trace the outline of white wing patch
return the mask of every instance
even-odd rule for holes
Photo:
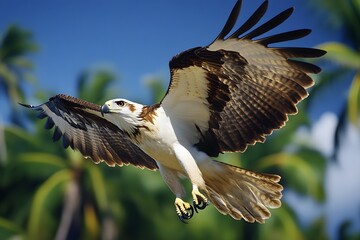
[[[177,89],[174,91],[163,100],[162,106],[167,114],[172,117],[173,124],[184,137],[186,136],[186,140],[194,140],[191,144],[197,143],[199,133],[196,128],[197,125],[201,129],[207,129],[210,115],[208,104],[208,89],[205,71],[199,67],[195,66],[192,66],[184,69],[176,69],[173,75],[172,84],[171,88]]]

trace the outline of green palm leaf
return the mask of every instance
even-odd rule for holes
[[[355,76],[352,82],[348,96],[348,117],[351,123],[352,123],[356,126],[359,126],[360,106],[360,70]],[[360,61],[359,59],[359,63],[360,65]]]
[[[356,69],[360,70],[360,54],[346,45],[342,43],[336,42],[330,42],[319,45],[318,47],[323,50],[327,51],[327,53],[323,58],[334,62],[343,66],[347,67],[351,69]]]
[[[28,235],[29,239],[49,239],[54,236],[54,232],[51,232],[52,228],[49,226],[54,220],[52,215],[53,209],[58,203],[62,202],[61,196],[63,195],[64,189],[65,184],[69,182],[72,178],[71,171],[67,169],[65,169],[57,172],[47,179],[37,190],[34,197],[31,208],[30,213],[28,224]],[[47,225],[47,228],[42,227]]]
[[[22,239],[21,234],[22,236],[23,232],[21,228],[15,223],[3,218],[0,218],[0,239]]]
[[[257,167],[263,169],[276,167],[280,168],[283,176],[282,181],[284,181],[286,185],[290,187],[299,193],[309,195],[318,200],[323,201],[325,197],[324,193],[323,182],[324,176],[324,172],[326,161],[322,155],[315,151],[307,149],[300,149],[302,150],[295,154],[283,152],[270,155],[266,156],[259,160]]]

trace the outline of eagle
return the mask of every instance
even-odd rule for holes
[[[237,20],[241,7],[242,1],[238,0],[231,12],[222,30],[212,43],[204,47],[191,48],[173,57],[169,62],[170,74],[170,82],[166,94],[160,102],[152,105],[144,105],[121,98],[111,99],[100,105],[70,96],[62,94],[51,97],[49,101],[38,106],[23,104],[23,106],[36,110],[40,119],[46,118],[45,129],[54,128],[53,141],[62,140],[63,147],[79,150],[85,158],[89,157],[96,163],[105,162],[110,166],[134,165],[142,169],[159,170],[163,179],[175,196],[175,211],[181,221],[186,222],[197,212],[212,203],[219,212],[238,220],[263,223],[271,216],[269,209],[280,207],[283,187],[279,182],[281,177],[274,174],[258,173],[214,160],[220,153],[231,152],[244,152],[249,145],[265,141],[265,137],[285,125],[289,115],[298,113],[296,104],[308,96],[307,89],[315,83],[309,74],[318,74],[322,69],[301,59],[319,57],[325,54],[324,50],[301,47],[268,47],[272,44],[302,38],[312,31],[308,29],[294,30],[263,37],[259,36],[278,26],[292,15],[294,8],[287,9],[259,26],[255,26],[267,11],[269,1],[264,1],[240,27],[232,31]],[[182,177],[188,178],[192,186],[192,203],[187,201],[186,192],[181,181]]]

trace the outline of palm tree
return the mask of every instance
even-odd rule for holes
[[[32,62],[27,57],[28,54],[36,52],[38,49],[37,45],[33,42],[31,33],[15,25],[11,25],[0,37],[0,90],[9,100],[13,108],[16,103],[23,100],[23,88],[22,90],[24,80],[32,80],[33,78],[30,73],[33,67]]]
[[[340,1],[334,0],[319,0],[315,1],[309,1],[309,3],[315,3],[316,8],[320,14],[322,22],[326,22],[328,29],[337,30],[333,32],[342,40],[335,42],[336,41],[322,43],[319,47],[329,52],[324,56],[327,66],[319,76],[319,82],[315,86],[312,96],[316,96],[318,92],[328,89],[332,90],[337,94],[333,88],[334,83],[338,85],[343,84],[347,84],[351,80],[348,90],[347,98],[339,114],[339,120],[335,130],[333,142],[334,149],[332,159],[338,161],[338,152],[343,139],[342,134],[348,125],[350,124],[356,127],[360,135],[360,31],[359,27],[360,21],[360,2],[357,0],[344,0]],[[337,239],[359,239],[360,233],[356,232],[351,236],[347,231],[351,225],[350,221],[346,221],[339,227]],[[357,156],[354,156],[354,160],[357,160]]]
[[[15,126],[5,127],[5,137],[8,154],[6,164],[0,168],[1,190],[2,194],[1,199],[0,215],[7,218],[0,218],[0,238],[6,238],[7,236],[20,235],[30,238],[48,239],[56,236],[57,239],[63,239],[68,236],[71,231],[73,236],[84,234],[77,225],[85,226],[86,230],[91,233],[93,239],[100,238],[102,228],[111,230],[113,221],[108,213],[107,206],[106,188],[104,184],[104,176],[98,167],[86,160],[79,154],[70,150],[65,150],[58,144],[47,144],[50,138],[49,133],[43,130],[42,123],[37,123],[35,133],[31,134],[25,129]],[[115,78],[113,73],[103,70],[91,72],[84,72],[79,79],[79,95],[90,101],[97,102],[104,101],[98,96],[112,96],[109,92],[109,84],[113,82]],[[98,94],[86,95],[86,88],[96,88]],[[90,226],[95,222],[103,227]],[[84,210],[84,218],[77,217]],[[111,239],[111,234],[101,239]],[[19,200],[25,204],[18,210],[17,208],[22,205]],[[54,218],[50,213],[59,216]],[[46,231],[42,226],[47,225]],[[23,196],[16,200],[19,195]]]
[[[341,133],[348,121],[359,128],[360,119],[360,31],[359,27],[360,21],[360,6],[359,1],[345,0],[341,1],[333,0],[317,0],[316,3],[318,7],[319,11],[327,11],[327,14],[323,14],[324,18],[327,19],[334,28],[339,26],[345,31],[338,31],[343,34],[344,40],[343,42],[327,42],[320,45],[319,48],[326,50],[328,52],[323,58],[331,63],[330,67],[325,69],[320,76],[319,82],[314,88],[313,93],[330,87],[332,83],[337,82],[345,83],[347,79],[352,78],[348,94],[346,103],[340,112],[339,121],[336,130],[334,140],[334,154],[333,158],[336,159],[339,146]]]
[[[13,122],[13,123],[21,125],[21,121],[16,110],[16,103],[23,99],[23,84],[24,80],[31,80],[32,79],[30,72],[33,66],[31,61],[25,57],[29,54],[38,50],[37,45],[32,41],[30,32],[29,32],[14,25],[9,27],[3,34],[0,34],[0,95],[5,96],[5,98],[0,100],[8,100],[10,104],[8,104],[12,110],[10,116]],[[2,163],[6,157],[6,153],[4,136],[2,124],[3,116],[0,115],[0,149],[1,153],[0,160]]]

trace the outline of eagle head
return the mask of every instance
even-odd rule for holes
[[[139,125],[141,120],[139,117],[143,107],[143,105],[136,103],[130,101],[122,98],[113,99],[106,102],[101,106],[101,113],[104,118],[111,122],[125,131],[130,132]]]

